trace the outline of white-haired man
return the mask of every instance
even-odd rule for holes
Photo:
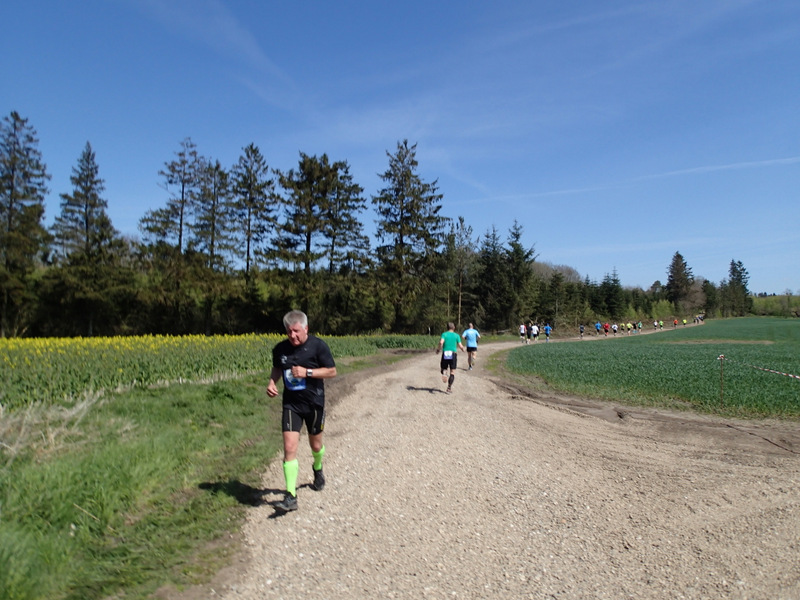
[[[277,509],[285,512],[297,510],[297,481],[299,470],[297,453],[302,425],[306,424],[309,442],[313,458],[314,490],[321,491],[326,483],[321,466],[325,448],[322,440],[325,418],[325,400],[324,379],[333,378],[337,373],[335,363],[328,345],[320,339],[308,333],[308,320],[306,314],[300,311],[289,311],[282,320],[288,337],[273,348],[273,366],[266,394],[272,398],[278,395],[277,381],[284,380],[282,423],[284,454],[283,466],[286,485],[285,498],[274,505]]]

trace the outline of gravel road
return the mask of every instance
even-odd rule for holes
[[[301,441],[299,511],[281,515],[271,507],[284,485],[280,460],[273,460],[263,478],[266,504],[250,510],[244,530],[242,556],[196,596],[232,600],[292,598],[346,599],[365,598],[700,599],[799,599],[800,591],[800,426],[780,423],[741,423],[666,412],[628,409],[567,398],[537,397],[497,380],[482,369],[488,355],[514,344],[482,345],[475,371],[466,371],[463,356],[451,396],[446,394],[438,372],[438,354],[421,354],[371,373],[342,388],[327,412],[325,469],[328,482],[323,492],[311,490],[311,455],[304,437]]]

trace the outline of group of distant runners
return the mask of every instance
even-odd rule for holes
[[[639,321],[608,324],[608,322],[602,323],[598,320],[594,325],[596,336],[603,334],[607,338],[610,332],[615,337],[617,333],[630,335],[640,333],[644,330],[644,324],[640,319]],[[664,330],[664,320],[654,320],[652,324],[654,331]],[[704,322],[704,315],[699,315],[694,318],[694,324],[699,324]],[[582,323],[579,327],[579,331],[580,339],[584,337],[585,327]],[[673,328],[677,328],[680,321],[676,318],[672,322]],[[687,319],[683,317],[682,324],[685,328],[687,324]]]
[[[545,341],[549,343],[552,330],[552,328],[548,322],[542,327],[530,320],[527,324],[523,322],[519,325],[518,331],[520,336],[520,342],[528,344],[537,341],[541,331],[545,336]]]
[[[631,333],[635,334],[641,332],[644,326],[641,321],[635,322],[637,321],[618,324],[617,323],[609,324],[608,322],[602,323],[599,320],[594,326],[597,335],[603,334],[607,337],[611,332],[615,337],[618,333],[631,335]],[[581,338],[583,333],[583,327],[581,324]],[[658,322],[654,322],[654,326],[658,327]],[[661,321],[661,326],[663,329],[663,321]]]

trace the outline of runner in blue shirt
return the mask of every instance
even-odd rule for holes
[[[550,336],[552,329],[548,322],[543,329],[546,337],[546,342],[550,342]]]
[[[468,370],[472,370],[476,357],[478,346],[478,339],[481,337],[479,332],[474,328],[473,323],[469,323],[469,327],[462,333],[462,337],[465,341],[466,348],[468,355]]]

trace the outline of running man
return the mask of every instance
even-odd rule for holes
[[[479,332],[474,328],[473,323],[469,323],[469,327],[462,334],[462,338],[464,339],[468,356],[468,370],[472,370],[474,365],[478,348],[478,340],[481,336]]]
[[[446,393],[451,394],[457,366],[457,353],[458,349],[466,351],[460,337],[455,331],[455,323],[449,322],[447,331],[443,332],[436,351],[441,353],[440,369],[443,383],[448,383]]]
[[[297,454],[302,426],[305,422],[313,460],[313,488],[320,492],[326,484],[322,469],[322,460],[325,453],[323,438],[325,414],[324,379],[336,377],[337,373],[335,363],[328,345],[322,340],[309,334],[307,315],[300,311],[289,311],[283,320],[288,339],[279,342],[273,349],[273,365],[266,394],[275,398],[278,394],[277,381],[284,379],[282,423],[284,451],[283,467],[286,485],[285,498],[273,505],[282,512],[295,511],[298,507],[296,489],[299,470]]]

